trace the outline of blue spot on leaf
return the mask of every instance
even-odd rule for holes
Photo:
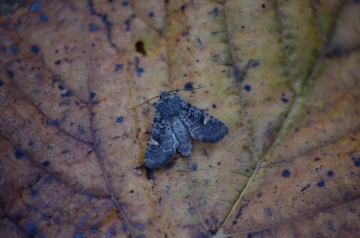
[[[53,64],[57,65],[61,65],[61,60],[58,60]]]
[[[40,9],[40,4],[38,2],[34,2],[30,5],[29,10],[29,11],[34,12],[35,11],[39,11]]]
[[[144,69],[140,67],[136,67],[138,68],[136,69],[138,74],[145,72],[144,71]]]
[[[286,178],[289,177],[290,177],[291,173],[289,170],[284,170],[282,174],[282,176]]]
[[[97,25],[93,23],[90,23],[89,26],[89,30],[93,32],[97,31],[99,29]]]
[[[188,82],[189,83],[186,83],[184,88],[186,89],[184,90],[192,90],[193,88],[193,83],[192,82]]]
[[[122,69],[123,65],[121,64],[116,64],[115,67],[115,71],[118,71]]]
[[[317,183],[317,186],[320,187],[324,187],[325,186],[325,182],[323,181],[321,181]]]
[[[72,95],[71,91],[67,91],[66,93],[60,95],[62,96],[60,97],[64,97],[62,98],[67,97],[71,97]]]
[[[355,166],[360,167],[360,158],[358,158],[354,160]]]
[[[125,120],[124,119],[123,117],[119,117],[118,119],[117,117],[116,123],[121,123]]]
[[[329,171],[328,174],[329,177],[332,177],[334,173],[332,172],[334,171]]]
[[[31,52],[35,54],[38,54],[40,50],[39,49],[37,45],[33,45],[32,47],[31,45]]]
[[[154,13],[152,12],[150,12],[149,15],[149,17],[154,17]]]
[[[128,1],[123,1],[122,4],[123,8],[124,7],[128,6]]]
[[[21,149],[17,147],[15,150],[15,155],[17,159],[20,159],[24,157],[24,153]]]
[[[93,99],[96,95],[96,93],[92,92],[90,94],[90,99]]]
[[[17,53],[18,51],[18,46],[16,45],[12,45],[10,50],[11,50],[12,53]]]
[[[10,78],[13,78],[14,76],[14,71],[8,70],[7,71],[7,72]]]
[[[57,87],[61,90],[64,90],[65,88],[66,87],[62,84],[61,84]]]
[[[289,102],[288,101],[288,99],[286,98],[281,98],[281,101],[285,103]]]
[[[217,107],[216,104],[212,104],[212,108],[216,108]]]
[[[40,21],[43,22],[47,22],[48,20],[48,16],[46,15],[41,15],[40,17]]]
[[[126,27],[125,31],[130,31],[130,29],[131,21],[129,20],[127,20],[123,23],[125,23]]]
[[[247,92],[251,91],[251,86],[249,85],[245,85],[244,88]]]
[[[59,126],[59,123],[56,119],[54,122],[53,120],[53,125],[57,127]]]
[[[31,237],[35,237],[37,233],[38,229],[36,225],[32,222],[30,222],[25,228],[25,233],[29,235]]]

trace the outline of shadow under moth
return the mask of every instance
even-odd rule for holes
[[[153,123],[146,149],[144,161],[147,168],[152,169],[160,168],[169,162],[175,153],[178,152],[185,156],[190,156],[192,145],[191,138],[196,139],[202,142],[211,143],[219,142],[229,131],[227,126],[219,120],[211,116],[199,109],[191,105],[175,93],[171,94],[163,90],[160,94],[160,98],[158,102],[153,104],[156,109]]]

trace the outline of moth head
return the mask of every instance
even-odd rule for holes
[[[161,90],[160,95],[160,99],[162,99],[168,96],[168,92],[164,90]]]

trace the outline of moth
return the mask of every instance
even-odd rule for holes
[[[222,122],[188,103],[181,97],[175,93],[171,94],[164,90],[162,90],[160,94],[160,98],[158,102],[154,104],[156,110],[155,112],[154,119],[144,158],[145,166],[150,169],[154,169],[162,167],[170,161],[175,153],[178,152],[185,156],[189,156],[191,153],[192,143],[191,139],[196,139],[202,142],[211,143],[219,142],[229,131],[227,126]]]

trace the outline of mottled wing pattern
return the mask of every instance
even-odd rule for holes
[[[191,137],[198,140],[202,142],[213,143],[218,141],[222,139],[226,135],[227,135],[229,131],[227,126],[219,120],[204,112],[188,103],[183,99],[182,100],[181,105],[183,109],[181,113],[181,119],[190,131]]]
[[[175,153],[179,143],[176,139],[172,131],[170,123],[165,121],[160,121],[160,115],[156,113],[154,120],[153,127],[152,125],[151,134],[147,146],[144,159],[146,167],[153,169],[161,167],[169,161]]]

